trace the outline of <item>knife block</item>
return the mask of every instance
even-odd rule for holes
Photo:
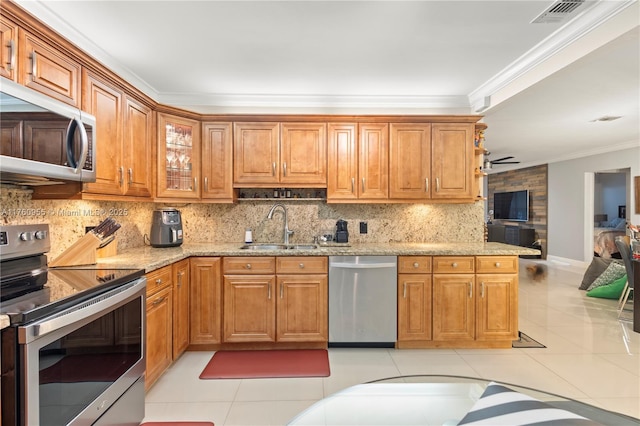
[[[118,240],[116,236],[109,244],[104,247],[96,249],[96,255],[98,259],[103,258],[111,257],[117,255],[117,250]]]
[[[86,234],[56,258],[49,262],[49,267],[70,266],[91,265],[96,263],[96,250],[101,244],[100,238],[91,232]]]

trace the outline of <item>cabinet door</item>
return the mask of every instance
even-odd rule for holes
[[[122,195],[124,191],[124,171],[122,161],[123,156],[122,147],[122,125],[123,121],[122,104],[122,93],[104,82],[93,74],[85,71],[83,75],[83,89],[82,108],[96,117],[96,182],[85,184],[84,191],[101,194]],[[149,163],[149,157],[145,160]]]
[[[275,284],[275,275],[224,275],[224,304],[223,308],[224,316],[223,326],[224,332],[223,338],[224,342],[275,342],[276,337],[275,328],[276,303]]]
[[[518,336],[518,314],[517,275],[511,274],[478,274],[477,278],[476,329],[476,340],[516,340]]]
[[[432,336],[432,326],[431,322],[432,314],[432,276],[429,274],[398,274],[398,341],[427,340],[431,340]]]
[[[148,390],[154,382],[160,377],[166,368],[170,366],[172,359],[172,288],[168,287],[156,293],[151,297],[147,299],[146,310],[146,374],[145,386]]]
[[[0,19],[0,76],[4,77],[17,82],[18,29],[18,27],[15,23],[3,16]]]
[[[432,124],[432,173],[433,187],[430,194],[433,199],[445,199],[449,198],[460,199],[469,199],[474,197],[473,188],[474,171],[473,167],[474,151],[473,143],[474,133],[474,124],[443,123],[443,124]]]
[[[328,279],[326,274],[301,274],[299,275],[277,275],[277,281],[278,293],[277,298],[277,342],[326,342],[328,338]]]
[[[328,123],[328,151],[327,200],[353,200],[357,199],[358,170],[358,154],[357,131],[357,124],[349,123]]]
[[[29,33],[19,29],[19,62],[18,66],[19,74],[18,80],[20,84],[76,107],[80,108],[80,95],[81,65],[61,52]]]
[[[191,257],[190,262],[190,300],[191,304],[190,315],[190,344],[200,344],[221,343],[222,303],[222,292],[221,257]]]
[[[23,155],[22,128],[22,120],[17,120],[7,119],[5,114],[3,118],[0,122],[0,154],[21,158]]]
[[[125,196],[152,197],[153,165],[151,160],[153,156],[153,123],[153,110],[129,97],[125,97],[124,123],[123,156],[125,183]]]
[[[385,123],[381,124],[360,124],[359,129],[359,138],[360,142],[359,151],[359,182],[357,182],[358,192],[358,198],[363,199],[388,199],[388,193],[388,124]]]
[[[389,156],[390,166],[389,189],[389,197],[395,199],[430,199],[431,147],[431,126],[427,124],[407,124],[390,124],[390,147]]]
[[[475,324],[474,281],[474,274],[439,274],[433,276],[433,340],[454,340],[459,341],[474,340],[475,336],[474,330]]]
[[[157,197],[196,199],[200,197],[200,185],[198,181],[200,174],[200,166],[201,162],[200,155],[200,124],[196,121],[165,114],[158,114],[157,184]]]
[[[220,201],[233,201],[233,166],[232,123],[203,123],[202,161],[202,178],[203,182],[202,199]]]
[[[282,123],[281,128],[281,153],[280,164],[281,171],[280,183],[287,185],[315,185],[323,187],[327,185],[327,160],[326,123]]]
[[[190,304],[190,268],[189,259],[185,259],[172,265],[173,283],[173,297],[174,301],[173,306],[173,341],[172,352],[174,360],[178,358],[187,348],[189,344]]]
[[[234,183],[241,186],[245,184],[270,184],[279,183],[280,179],[279,155],[279,142],[280,138],[279,123],[269,122],[262,122],[258,123],[234,123],[234,179]]]

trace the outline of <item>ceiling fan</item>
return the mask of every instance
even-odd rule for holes
[[[514,164],[518,164],[521,162],[519,161],[506,161],[514,158],[516,157],[511,156],[507,156],[494,160],[488,160],[490,159],[485,157],[484,164],[484,169],[487,170],[491,170],[493,165]],[[491,152],[489,152],[485,155],[489,156]]]

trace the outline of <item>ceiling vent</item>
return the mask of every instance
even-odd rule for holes
[[[559,0],[554,3],[531,22],[532,23],[560,23],[568,19],[575,10],[585,3],[585,0]]]

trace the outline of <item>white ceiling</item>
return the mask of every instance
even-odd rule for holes
[[[294,113],[475,114],[485,103],[486,143],[493,159],[514,155],[522,164],[494,167],[495,172],[640,145],[640,18],[637,0],[587,1],[560,23],[530,23],[552,4],[552,0],[450,1],[57,1],[17,0],[19,4],[159,102],[203,113]],[[617,121],[591,122],[601,116],[623,116]]]

